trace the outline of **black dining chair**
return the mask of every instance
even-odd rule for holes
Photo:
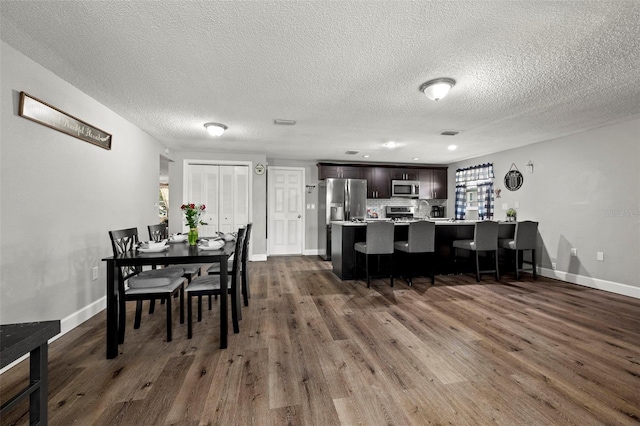
[[[149,237],[151,241],[158,242],[168,238],[168,228],[166,223],[159,223],[161,224],[149,225],[148,226]]]
[[[520,262],[525,263],[530,263],[520,259],[519,253],[525,250],[531,250],[531,270],[534,279],[537,279],[536,254],[537,238],[538,222],[530,221],[522,221],[516,223],[514,238],[499,239],[499,247],[507,250],[514,251],[515,255],[515,271],[516,279],[519,279],[519,271],[524,270],[525,269],[520,268]]]
[[[247,262],[248,262],[250,237],[252,229],[252,223],[248,223],[245,231],[241,263],[241,271],[242,293],[244,304],[244,306],[249,306],[250,291],[249,280],[249,274]],[[219,264],[215,263],[208,270],[209,274],[217,275],[220,273]],[[228,264],[228,270],[232,269],[233,258],[230,258]]]
[[[481,273],[490,272],[494,272],[496,280],[499,280],[498,253],[498,222],[492,221],[480,221],[475,223],[474,240],[453,240],[453,249],[464,249],[474,253],[476,276],[476,281],[479,282]],[[495,260],[495,269],[485,270],[480,270],[480,259],[479,252],[492,252]]]
[[[410,287],[412,285],[412,280],[415,270],[420,266],[424,266],[425,256],[435,252],[435,223],[427,221],[419,221],[408,224],[408,237],[407,241],[398,241],[394,242],[394,248],[396,253],[400,254],[400,259],[404,260],[404,267],[401,269],[408,274],[407,281]],[[431,262],[430,274],[431,282],[433,285],[435,280],[433,263]]]
[[[389,258],[389,268],[390,286],[393,287],[393,264],[394,242],[394,224],[391,222],[373,222],[367,224],[366,235],[366,241],[362,242],[356,242],[354,245],[354,270],[357,275],[358,263],[358,252],[364,255],[364,269],[366,274],[367,286],[369,289],[371,276],[370,271],[370,255],[376,255],[378,262],[378,268],[380,268],[380,261],[382,256]]]
[[[136,301],[136,310],[134,324],[135,329],[140,328],[142,305],[143,300],[153,301],[157,298],[166,302],[167,338],[168,343],[172,340],[172,297],[180,295],[180,322],[184,324],[184,289],[185,285],[184,270],[180,267],[142,271],[140,267],[129,266],[118,268],[118,284],[119,302],[118,306],[119,316],[118,336],[120,344],[124,342],[126,315],[126,301]],[[136,249],[139,243],[137,228],[130,228],[121,230],[109,231],[114,256]]]
[[[166,224],[159,224],[155,225],[148,225],[149,236],[151,241],[161,241],[168,238],[168,229]],[[183,269],[184,273],[184,277],[190,282],[197,276],[201,275],[202,268],[206,265],[196,264],[182,264],[178,266]]]
[[[217,296],[222,294],[220,275],[208,274],[196,278],[190,283],[186,289],[187,297],[187,337],[192,339],[192,297],[197,297],[198,309],[198,322],[202,321],[202,296]],[[234,333],[239,333],[239,321],[241,318],[240,296],[239,291],[241,278],[240,277],[240,266],[242,257],[245,232],[245,228],[240,228],[236,239],[233,259],[231,268],[228,275],[227,289],[231,297],[231,302],[232,320]]]

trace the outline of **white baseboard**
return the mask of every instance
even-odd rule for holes
[[[50,339],[48,342],[50,344],[92,317],[99,313],[106,308],[106,296],[103,297],[72,314],[60,320],[60,326],[61,330],[59,334]],[[29,357],[26,353],[25,355],[1,369],[0,374],[2,374]]]
[[[555,279],[596,289],[607,291],[618,294],[640,299],[640,287],[594,278],[560,271],[543,268],[538,268],[538,273],[542,276]]]
[[[249,260],[252,261],[267,261],[267,255],[265,254],[252,254]]]
[[[317,256],[321,254],[319,249],[306,249],[303,251],[303,255],[306,256]]]

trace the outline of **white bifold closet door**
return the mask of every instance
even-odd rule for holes
[[[208,224],[200,226],[200,236],[213,236],[218,232],[236,232],[238,228],[248,223],[249,213],[248,209],[249,201],[249,166],[201,165],[189,164],[188,169],[188,185],[185,202],[192,202],[196,204],[206,204],[206,210],[201,219]],[[188,228],[183,224],[185,232]]]

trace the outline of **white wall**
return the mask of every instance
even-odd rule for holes
[[[472,159],[450,165],[448,212],[454,212],[456,169],[492,161],[495,171],[494,188],[502,188],[502,198],[496,200],[496,220],[504,219],[503,202],[512,207],[519,201],[518,220],[534,220],[539,222],[539,231],[542,241],[541,266],[547,269],[546,274],[582,284],[640,297],[640,118],[586,132]],[[523,174],[525,179],[522,188],[513,192],[505,189],[503,179],[513,162]],[[530,160],[534,165],[534,174],[527,174],[525,166]],[[597,251],[604,252],[604,262],[596,261]],[[569,256],[572,247],[577,249],[578,257]],[[551,272],[551,262],[557,263],[557,272]]]
[[[158,222],[156,202],[158,198],[159,156],[165,153],[165,146],[101,104],[2,42],[0,49],[2,58],[0,71],[1,127],[0,150],[0,323],[8,323],[66,318],[73,323],[73,317],[94,307],[93,314],[99,310],[105,294],[105,266],[101,259],[112,254],[108,230],[137,227],[141,235],[147,236],[147,225]],[[18,93],[24,91],[60,109],[112,134],[112,151],[103,149],[18,116]],[[99,279],[92,282],[91,269],[98,266]],[[63,321],[62,328],[73,327]]]

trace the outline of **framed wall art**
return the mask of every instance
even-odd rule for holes
[[[22,91],[20,95],[19,115],[25,118],[95,145],[105,149],[110,150],[112,141],[112,135],[85,122],[54,107]]]

